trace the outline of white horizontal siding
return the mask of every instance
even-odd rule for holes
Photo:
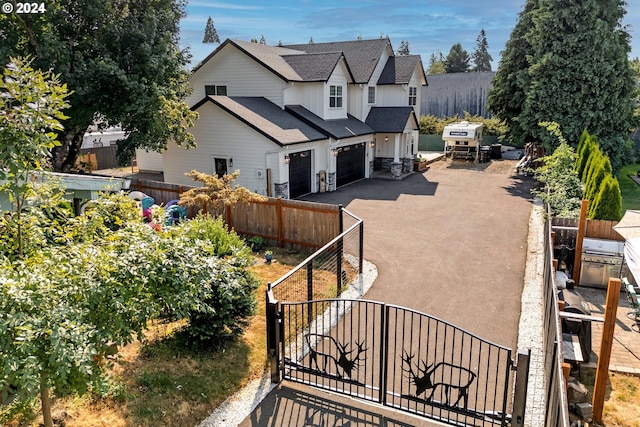
[[[163,172],[163,154],[155,151],[150,151],[143,149],[138,148],[136,151],[136,163],[139,170],[144,171],[152,171]]]
[[[213,159],[217,157],[233,159],[233,167],[228,160],[228,173],[240,169],[240,175],[236,183],[260,194],[266,194],[266,153],[278,149],[278,145],[258,133],[211,103],[207,103],[199,109],[200,117],[196,124],[190,131],[194,136],[198,144],[197,148],[187,149],[181,148],[172,143],[164,154],[164,176],[165,182],[186,185],[196,185],[184,173],[195,170],[209,174],[215,174]],[[261,179],[258,175],[258,170],[263,172]]]
[[[347,118],[348,100],[348,85],[349,81],[348,74],[344,61],[341,60],[326,83],[324,91],[324,112],[320,115],[324,120],[339,119]],[[342,107],[338,108],[329,108],[330,103],[329,99],[330,95],[330,85],[342,86]]]
[[[190,82],[194,92],[184,100],[188,105],[193,106],[205,97],[205,85],[227,85],[227,96],[259,96],[264,97],[283,108],[283,90],[288,86],[285,82],[263,66],[256,62],[232,45],[228,44],[204,65],[191,77]]]

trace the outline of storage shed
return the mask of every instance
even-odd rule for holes
[[[443,132],[442,138],[445,143],[444,147],[445,155],[451,154],[452,159],[459,158],[473,159],[477,162],[479,150],[482,140],[483,124],[479,123],[464,121],[446,125]]]

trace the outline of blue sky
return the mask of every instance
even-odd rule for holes
[[[311,36],[315,42],[354,40],[359,36],[368,39],[389,35],[394,50],[398,48],[402,40],[408,40],[411,54],[421,54],[425,68],[431,55],[440,51],[446,56],[453,44],[460,43],[470,54],[475,48],[477,35],[484,27],[495,72],[502,51],[526,0],[494,0],[490,1],[468,0],[428,0],[400,3],[387,0],[325,0],[321,1],[303,0],[288,1],[276,0],[265,1],[253,0],[220,1],[188,0],[186,17],[181,22],[181,46],[191,48],[193,66],[205,58],[218,44],[202,44],[207,17],[211,16],[221,41],[227,38],[245,40],[264,36],[268,45],[308,43]],[[640,57],[640,0],[628,0],[627,12],[623,24],[630,26],[632,57]]]

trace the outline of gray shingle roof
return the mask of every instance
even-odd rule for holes
[[[284,55],[299,55],[305,53],[298,50],[282,48],[282,47],[264,45],[257,43],[227,39],[216,49],[191,71],[194,73],[226,46],[230,44],[244,52],[248,55],[286,81],[301,81],[303,80],[282,56]]]
[[[389,58],[377,83],[381,85],[408,84],[414,71],[419,63],[421,66],[421,60],[419,55],[401,55],[399,56],[394,56]],[[423,76],[426,83],[426,77]]]
[[[379,133],[403,133],[409,120],[413,116],[417,126],[418,120],[412,106],[404,106],[402,107],[372,107],[365,121],[366,124]]]
[[[382,39],[362,40],[308,44],[290,45],[283,46],[284,48],[302,51],[309,53],[343,52],[347,63],[354,77],[354,83],[358,84],[363,83],[368,83],[375,68],[381,57],[382,53],[390,44],[389,39],[383,38]]]
[[[307,54],[300,52],[298,54],[292,55],[283,55],[283,58],[300,77],[305,81],[327,81],[342,57],[342,52]]]
[[[285,110],[294,114],[302,120],[309,124],[319,131],[336,140],[356,136],[374,133],[374,131],[371,127],[350,115],[345,119],[324,120],[315,114],[300,105],[286,105]]]
[[[212,102],[276,143],[281,146],[286,145],[326,139],[327,136],[294,115],[282,109],[275,104],[263,97],[243,97],[209,96],[192,108],[196,110],[206,102]]]

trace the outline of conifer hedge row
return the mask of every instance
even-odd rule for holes
[[[604,155],[600,148],[597,137],[591,135],[585,130],[581,135],[577,149],[576,170],[583,184],[583,198],[589,200],[589,207],[586,216],[591,219],[611,220],[615,221],[619,220],[621,216],[622,198],[618,181],[612,174],[612,167],[608,156]]]

